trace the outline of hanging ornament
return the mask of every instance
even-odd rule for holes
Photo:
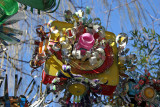
[[[19,6],[18,8],[18,3],[14,0],[0,0],[0,10],[1,14],[0,19],[0,24],[2,24],[11,16],[18,12]]]
[[[39,10],[40,12],[40,10],[50,12],[48,13],[53,13],[54,12],[58,9],[60,2],[60,0],[59,0],[57,5],[56,0],[37,0],[39,1],[35,0],[15,0],[18,2],[25,5],[26,6],[30,6],[31,8],[31,12],[33,12],[33,8],[35,8]],[[51,9],[56,8],[53,10]]]

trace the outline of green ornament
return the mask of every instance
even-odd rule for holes
[[[47,11],[55,7],[56,5],[56,0],[15,0],[18,2],[31,7],[31,8],[35,8],[43,11]],[[55,10],[51,11],[54,12],[56,9],[57,11],[58,6],[59,8],[60,0],[58,2],[57,8],[56,6]]]
[[[56,85],[53,85],[53,89],[55,92],[56,88]]]
[[[90,81],[86,78],[85,77],[85,82],[88,83]]]
[[[58,82],[54,79],[53,82],[54,83]]]
[[[84,25],[87,21],[87,18],[85,17],[82,18],[83,23]]]
[[[77,96],[77,103],[81,102],[80,101],[80,96]]]
[[[85,10],[86,14],[90,14],[91,13],[91,9],[87,6]]]
[[[19,6],[18,8],[18,3],[14,0],[0,0],[0,24],[3,24],[6,20],[8,18],[18,12]]]

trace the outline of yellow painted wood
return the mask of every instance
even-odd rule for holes
[[[71,85],[68,87],[69,92],[73,95],[80,96],[81,96],[86,92],[86,88],[85,85],[79,83],[76,83]]]
[[[51,26],[56,26],[59,31],[62,31],[63,28],[70,28],[74,27],[74,25],[70,23],[63,22],[59,21],[53,21],[51,24]]]
[[[63,72],[62,67],[63,63],[59,60],[57,59],[55,55],[52,55],[54,56],[50,56],[52,57],[46,61],[45,64],[45,72],[50,75],[52,76],[56,76],[57,72],[60,70],[67,76],[70,77],[69,74],[68,74],[64,72]]]

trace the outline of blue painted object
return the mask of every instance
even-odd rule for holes
[[[5,107],[10,107],[10,101],[8,100],[6,101],[5,102]]]
[[[25,107],[26,99],[27,98],[21,98],[20,107]]]
[[[134,89],[134,87],[136,84],[137,83],[130,82],[128,83],[129,87],[129,92],[128,90],[129,95],[133,95],[133,96],[139,93],[139,90]]]

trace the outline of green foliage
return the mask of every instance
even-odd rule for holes
[[[130,36],[131,43],[134,49],[134,53],[135,53],[138,59],[137,65],[137,69],[135,69],[139,71],[137,72],[143,72],[145,68],[146,69],[147,69],[152,73],[154,77],[160,77],[160,72],[159,74],[160,70],[160,35],[155,32],[155,30],[151,29],[142,28],[144,29],[142,31],[136,30],[130,32],[131,34],[131,38]]]

